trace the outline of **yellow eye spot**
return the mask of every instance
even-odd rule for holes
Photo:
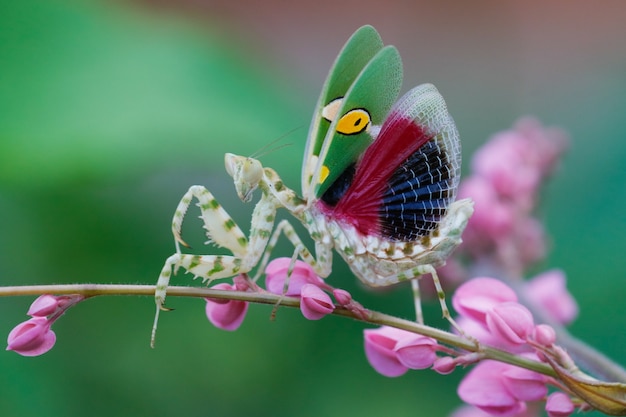
[[[330,172],[328,167],[325,165],[323,165],[320,170],[319,180],[319,184],[323,183],[326,179],[328,176]]]
[[[336,126],[336,132],[346,135],[352,135],[361,133],[369,126],[371,121],[369,113],[364,109],[355,109],[348,112],[339,119]]]

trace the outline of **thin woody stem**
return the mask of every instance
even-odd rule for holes
[[[358,316],[353,312],[340,306],[336,306],[333,314],[372,324],[390,326],[434,338],[440,342],[465,351],[477,352],[485,359],[491,359],[515,365],[556,378],[555,373],[549,365],[517,356],[513,354],[481,345],[477,342],[455,334],[407,320],[402,319],[382,313],[368,310],[364,317]],[[87,298],[96,296],[131,295],[154,296],[155,285],[114,285],[92,284],[70,284],[68,285],[47,285],[0,287],[0,297],[51,294],[81,294]],[[207,298],[235,300],[274,305],[278,303],[283,306],[297,308],[301,305],[299,298],[278,295],[267,292],[252,292],[232,291],[193,287],[169,286],[168,291],[168,296]]]

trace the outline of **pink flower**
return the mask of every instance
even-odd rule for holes
[[[245,317],[248,307],[248,302],[235,300],[216,299],[206,298],[206,314],[210,322],[215,326],[221,329],[229,331],[233,331],[239,328]],[[235,290],[237,288],[227,283],[221,283],[212,287],[212,289],[227,290]]]
[[[18,325],[9,333],[7,341],[7,350],[12,350],[23,356],[36,356],[44,354],[52,348],[56,340],[56,335],[50,328],[51,323],[45,317],[35,317]]]
[[[505,302],[494,306],[486,313],[486,321],[487,327],[492,334],[502,341],[503,344],[520,345],[526,343],[527,339],[532,333],[534,329],[534,322],[532,314],[527,308],[520,304],[515,302]]]
[[[534,205],[534,200],[542,179],[551,172],[558,158],[566,147],[567,139],[564,133],[557,129],[543,127],[537,120],[530,118],[522,118],[515,125],[513,129],[497,133],[490,139],[488,143],[476,152],[472,160],[472,168],[475,174],[488,180],[501,197],[514,201],[517,206],[527,211]]]
[[[498,416],[513,416],[523,412],[527,409],[525,401],[534,401],[542,399],[548,391],[545,385],[545,379],[542,375],[506,364],[489,360],[479,362],[465,377],[458,388],[458,393],[462,400],[490,414]]]
[[[538,401],[544,399],[547,393],[546,378],[542,375],[526,369],[508,365],[506,369],[502,372],[502,381],[509,391],[518,399],[522,401]]]
[[[508,203],[501,201],[499,196],[491,183],[485,179],[478,176],[472,176],[463,181],[459,187],[459,198],[471,198],[474,202],[474,212],[468,223],[468,225],[464,234],[465,248],[471,252],[476,252],[480,250],[484,250],[484,245],[492,245],[510,236],[514,229],[516,214],[514,207]],[[478,248],[474,247],[478,244]]]
[[[421,335],[411,333],[411,336],[404,337],[398,340],[394,348],[394,350],[399,361],[405,366],[410,369],[425,369],[431,367],[437,358],[436,352],[437,342],[435,339]]]
[[[405,331],[390,327],[384,326],[377,329],[364,329],[365,353],[370,364],[376,371],[385,376],[390,377],[395,377],[400,376],[407,372],[408,368],[400,362],[394,350],[398,339],[406,336]]]
[[[527,282],[525,289],[526,293],[530,299],[538,305],[554,320],[562,324],[567,324],[574,320],[578,313],[578,307],[576,301],[567,290],[565,274],[559,269],[550,270],[538,275],[531,280]]]
[[[509,130],[495,135],[482,147],[475,153],[472,159],[472,170],[479,176],[488,180],[499,194],[506,198],[521,201],[523,206],[527,207],[531,206],[540,182],[541,174],[539,167],[534,164],[529,154],[533,150],[527,149],[529,145],[522,134],[516,131]]]
[[[391,327],[385,326],[376,329],[366,329],[364,333],[366,357],[373,368],[382,375],[390,377],[401,376],[410,369],[424,369],[432,366],[437,358],[436,353],[437,344],[434,339]]]
[[[554,392],[548,396],[545,409],[549,416],[550,417],[566,417],[570,415],[574,412],[575,408],[573,403],[569,397],[565,394],[561,392]]]
[[[313,284],[304,284],[301,288],[301,299],[300,308],[303,315],[310,320],[318,320],[334,311],[334,305],[329,295],[325,293],[322,289]]]
[[[486,325],[486,314],[494,306],[507,301],[517,301],[517,297],[514,291],[508,286],[497,279],[485,277],[472,279],[459,287],[455,292],[452,299],[452,303],[456,311],[461,315]]]
[[[284,288],[291,259],[283,257],[272,260],[267,266],[265,270],[266,277],[265,284],[267,291],[278,295],[299,296],[301,292],[302,286],[308,283],[319,285],[323,285],[324,281],[316,275],[312,267],[303,261],[296,260],[293,270],[289,279],[289,284],[286,293]]]
[[[31,305],[27,313],[29,316],[36,317],[45,317],[54,313],[59,307],[59,298],[53,295],[45,294],[37,298]]]

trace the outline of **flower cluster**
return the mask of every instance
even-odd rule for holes
[[[535,325],[533,317],[529,310],[519,303],[515,292],[500,281],[490,278],[476,278],[458,288],[452,300],[454,308],[460,315],[459,323],[464,330],[484,344],[496,347],[535,360],[544,359],[542,350],[551,348],[556,340],[554,328],[544,324]],[[529,402],[546,400],[550,378],[532,371],[507,364],[490,360],[484,360],[477,364],[464,378],[458,388],[458,393],[462,400],[491,415],[506,416],[526,415]]]
[[[572,413],[576,407],[568,394],[556,392],[548,396],[548,385],[557,385],[550,377],[516,366],[492,360],[484,360],[479,353],[469,353],[453,350],[439,344],[434,339],[390,327],[364,330],[366,357],[375,370],[385,376],[394,377],[404,374],[409,369],[423,369],[431,367],[440,374],[448,374],[458,366],[476,365],[465,377],[457,389],[461,399],[475,408],[473,415],[478,416],[482,413],[499,416],[529,416],[529,404],[546,400],[546,409],[550,416],[566,416]],[[553,350],[556,339],[555,329],[545,324],[536,325],[530,311],[519,302],[516,293],[501,281],[491,278],[484,277],[472,279],[458,288],[451,300],[460,317],[457,321],[467,336],[474,338],[482,345],[495,347],[535,361],[545,360],[544,353]],[[470,416],[470,409],[466,407],[463,412]]]
[[[52,348],[56,341],[56,335],[51,329],[51,325],[68,309],[85,298],[81,295],[55,296],[46,294],[37,298],[31,305],[27,314],[32,318],[19,324],[9,333],[7,341],[7,350],[11,350],[23,356],[36,356],[44,354]]]
[[[568,142],[565,133],[556,128],[544,128],[536,119],[524,118],[515,124],[513,129],[495,134],[486,144],[476,151],[471,162],[472,174],[461,182],[459,189],[459,198],[470,197],[474,202],[474,213],[464,233],[461,252],[474,261],[487,261],[512,276],[520,276],[524,269],[544,257],[546,252],[545,235],[542,224],[532,215],[537,203],[537,197],[541,186],[554,169]]]
[[[335,305],[327,292],[332,292],[339,305],[352,311],[360,317],[367,313],[362,306],[354,301],[349,293],[344,290],[332,288],[316,275],[312,267],[302,261],[297,260],[290,271],[292,262],[290,258],[278,258],[271,261],[265,269],[265,290],[273,294],[300,298],[300,309],[304,317],[310,320],[318,320],[334,311]],[[247,311],[248,302],[231,300],[206,299],[207,303],[206,308],[207,317],[212,324],[220,329],[234,331],[241,325]],[[211,287],[215,289],[245,291],[263,291],[258,287],[252,287],[250,281],[242,275],[234,278],[233,285],[221,283]]]

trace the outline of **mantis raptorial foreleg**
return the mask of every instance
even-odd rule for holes
[[[201,186],[192,186],[179,203],[172,222],[172,229],[176,242],[176,253],[167,259],[159,277],[155,294],[157,306],[162,307],[165,300],[166,291],[171,275],[172,270],[176,271],[181,267],[205,281],[233,276],[242,273],[246,273],[256,266],[266,246],[273,226],[276,209],[276,200],[264,195],[255,208],[249,240],[238,226],[207,189]],[[180,235],[184,217],[194,197],[197,201],[206,234],[210,241],[231,251],[234,255],[198,255],[184,254],[180,252],[180,244],[186,245]]]
[[[204,282],[216,279],[229,277],[242,273],[247,273],[257,265],[267,244],[274,224],[274,220],[277,207],[277,200],[271,195],[264,193],[254,210],[249,240],[244,234],[239,227],[206,188],[201,186],[192,186],[181,200],[174,215],[172,223],[172,229],[176,243],[176,252],[166,260],[158,279],[155,291],[156,312],[152,335],[153,344],[159,312],[164,306],[167,290],[173,270],[174,274],[181,267],[196,277],[202,278]],[[180,250],[180,244],[186,245],[181,236],[181,229],[186,212],[194,198],[198,200],[198,205],[206,234],[210,241],[231,251],[234,255],[201,255],[183,254]]]

